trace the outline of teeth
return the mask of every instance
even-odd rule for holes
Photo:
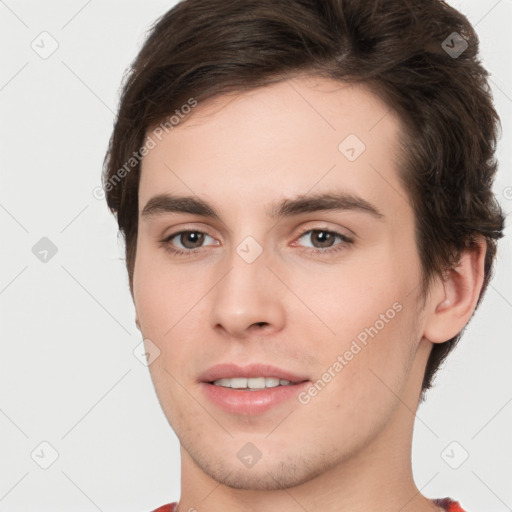
[[[287,385],[293,384],[289,380],[270,377],[257,377],[255,378],[224,378],[213,381],[213,384],[218,386],[234,388],[235,389],[244,389],[255,390]]]

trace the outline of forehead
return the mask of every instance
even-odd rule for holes
[[[264,209],[264,199],[284,195],[299,195],[311,190],[322,192],[334,189],[372,196],[381,203],[397,201],[397,190],[401,189],[396,170],[397,143],[400,130],[400,121],[393,110],[365,87],[346,84],[312,76],[296,78],[244,93],[225,95],[195,106],[182,123],[159,135],[160,141],[149,130],[147,134],[157,143],[142,160],[139,194],[139,210],[155,194],[168,192],[224,199],[236,195],[244,198],[246,208],[259,206]]]

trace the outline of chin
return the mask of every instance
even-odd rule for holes
[[[295,448],[289,455],[283,454],[277,454],[272,450],[266,451],[254,465],[247,467],[242,462],[244,451],[240,457],[235,453],[231,456],[225,453],[229,450],[223,449],[220,454],[212,450],[200,449],[196,446],[192,452],[188,451],[195,464],[206,474],[215,481],[230,488],[244,490],[265,491],[291,488],[305,483],[316,478],[335,466],[339,461],[331,451],[323,455],[318,453],[307,454],[303,450],[299,450],[300,456]],[[229,447],[237,443],[230,440]]]
[[[239,468],[231,468],[228,464],[221,469],[218,467],[209,472],[203,467],[203,471],[216,481],[221,484],[234,489],[243,490],[266,491],[285,489],[300,485],[314,478],[317,475],[304,474],[304,468],[299,474],[296,468],[284,468],[280,465],[275,465],[279,467],[272,469],[263,466],[258,469],[254,468],[241,469]]]

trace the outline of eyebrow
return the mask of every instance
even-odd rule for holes
[[[305,195],[284,199],[273,205],[267,211],[267,215],[271,218],[277,219],[320,211],[357,211],[369,214],[377,219],[384,219],[384,215],[378,208],[361,197],[347,192],[339,192],[337,193],[325,193],[310,195]],[[220,216],[213,206],[203,200],[196,197],[167,194],[160,194],[151,198],[144,207],[141,213],[141,218],[148,218],[169,213],[187,213],[221,221]]]

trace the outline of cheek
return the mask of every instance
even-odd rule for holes
[[[160,352],[159,356],[149,367],[156,388],[161,394],[165,394],[169,387],[174,389],[173,394],[177,394],[168,371],[173,375],[181,374],[180,381],[185,377],[189,378],[188,372],[192,372],[190,365],[191,356],[198,357],[201,341],[205,337],[198,335],[198,329],[204,329],[204,323],[208,315],[206,308],[207,301],[202,300],[210,287],[205,284],[205,277],[185,270],[184,266],[168,264],[165,257],[156,252],[143,249],[138,253],[135,268],[133,285],[135,305],[143,337],[156,345]],[[194,341],[198,340],[199,345]]]
[[[196,295],[197,282],[184,278],[183,270],[178,266],[173,267],[167,264],[164,253],[160,250],[156,251],[150,250],[142,243],[138,248],[137,256],[134,269],[133,285],[134,301],[142,332],[145,336],[161,338],[172,332],[172,328],[186,313],[190,307],[191,301]]]
[[[135,305],[143,338],[150,341],[150,348],[156,345],[160,354],[148,367],[158,399],[168,418],[173,418],[173,423],[179,420],[183,408],[176,405],[186,403],[190,398],[181,386],[185,385],[184,372],[187,368],[187,361],[191,357],[187,352],[194,335],[194,329],[190,322],[191,306],[197,302],[197,295],[194,291],[194,282],[187,282],[178,268],[173,269],[161,261],[158,254],[142,250],[137,255],[133,284]]]
[[[140,322],[142,334],[146,337],[151,337],[159,335],[172,325],[163,326],[163,322],[167,318],[166,311],[173,311],[173,304],[168,302],[169,298],[165,293],[165,289],[160,281],[152,278],[151,272],[138,272],[136,269],[134,280],[134,300],[137,313]],[[168,321],[171,322],[172,318],[168,317]]]
[[[389,298],[367,301],[364,308],[348,307],[331,319],[336,335],[323,337],[324,343],[318,351],[321,355],[319,369],[313,384],[315,389],[305,410],[323,412],[317,420],[310,412],[309,417],[315,428],[322,429],[325,424],[339,425],[348,440],[357,440],[379,430],[399,405],[408,381],[409,371],[414,360],[414,315],[409,304],[402,300],[390,303]],[[381,312],[386,320],[380,317]]]
[[[330,380],[328,373],[335,374],[338,385],[328,386],[332,389],[339,387],[353,390],[357,387],[357,393],[344,399],[353,400],[369,389],[386,393],[384,384],[379,381],[379,376],[393,390],[400,386],[412,362],[417,343],[415,320],[417,311],[412,285],[415,279],[414,269],[397,273],[393,259],[383,258],[374,261],[372,266],[364,264],[360,267],[356,265],[350,267],[350,272],[344,269],[328,274],[315,273],[315,277],[295,279],[292,283],[293,290],[302,298],[312,313],[302,314],[300,320],[305,342],[316,347],[322,367],[318,369],[318,377],[326,373],[324,381]],[[332,397],[336,402],[338,394]]]
[[[364,255],[346,262],[341,262],[338,267],[311,267],[310,271],[290,272],[285,277],[294,293],[302,302],[302,314],[300,321],[310,318],[314,321],[317,332],[326,341],[337,338],[343,341],[361,334],[364,339],[365,329],[375,325],[379,331],[389,330],[389,326],[401,321],[399,311],[403,307],[411,288],[410,284],[416,278],[405,270],[398,272],[395,261],[384,251],[370,255]],[[291,301],[295,304],[296,300],[291,296]]]

